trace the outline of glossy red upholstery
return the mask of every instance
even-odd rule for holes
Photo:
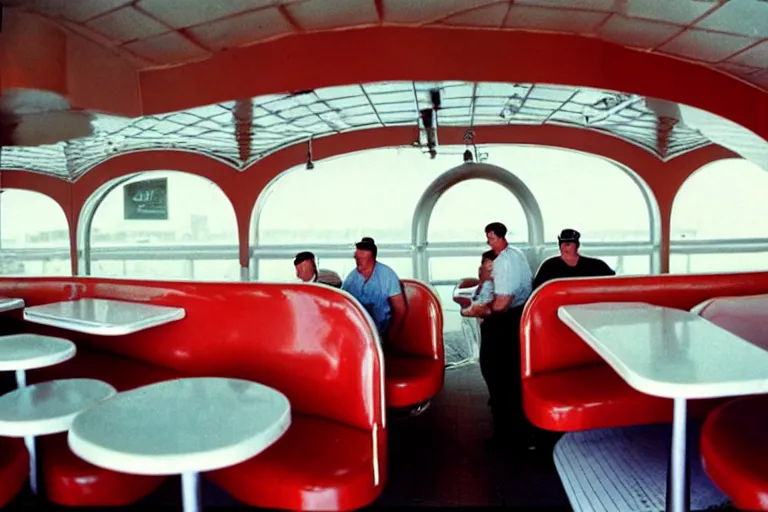
[[[92,336],[25,323],[26,331],[54,334],[75,340],[79,353],[73,361],[40,371],[39,376],[82,375],[100,376],[122,388],[170,378],[174,375],[218,375],[255,380],[279,389],[291,400],[294,423],[286,436],[258,457],[227,470],[226,477],[211,475],[225,490],[241,491],[238,497],[249,504],[269,508],[295,508],[295,504],[306,502],[306,489],[322,478],[325,486],[323,503],[338,503],[349,509],[368,505],[382,490],[386,473],[386,458],[382,355],[373,329],[361,307],[346,294],[332,288],[298,284],[158,282],[80,278],[48,278],[0,279],[0,295],[24,298],[28,306],[61,300],[94,297],[185,307],[185,319],[120,338]],[[307,463],[306,438],[335,439],[335,446],[350,447],[348,454],[340,447],[335,456]],[[258,491],[264,488],[281,490],[265,494]],[[62,475],[59,489],[67,489]],[[282,470],[273,471],[276,461]]]
[[[418,405],[434,397],[443,388],[445,361],[443,339],[443,321],[442,310],[438,296],[429,286],[416,280],[402,280],[408,308],[403,330],[388,349],[385,360],[386,388],[386,399],[388,407],[400,408]]]
[[[735,399],[717,408],[706,420],[701,435],[701,454],[705,470],[716,485],[731,498],[735,506],[741,509],[756,510],[768,510],[768,394]],[[696,306],[692,310],[717,325],[763,348],[768,350],[768,294],[743,297],[723,297],[711,299]]]
[[[709,299],[696,306],[691,310],[704,318],[730,332],[768,350],[768,294],[738,297],[720,297]]]
[[[306,416],[295,416],[291,427],[285,436],[261,455],[233,468],[227,468],[209,473],[208,478],[226,489],[236,498],[249,503],[255,501],[250,497],[257,496],[259,503],[294,510],[352,510],[360,507],[361,503],[370,503],[379,495],[380,487],[376,482],[382,480],[385,468],[375,460],[378,450],[386,450],[385,431],[365,431]],[[371,450],[372,442],[378,449]],[[382,436],[377,440],[371,436]]]
[[[66,433],[39,437],[38,448],[43,467],[43,475],[45,483],[46,500],[65,506],[121,506],[128,505],[149,494],[160,486],[166,478],[165,476],[155,476],[133,475],[107,470],[87,463],[74,454],[68,446]]]
[[[736,507],[743,510],[768,510],[768,395],[759,395],[736,399],[720,406],[711,413],[705,422],[701,434],[701,455],[705,471],[720,490],[730,497]]]
[[[27,450],[22,438],[14,438],[0,437],[0,509],[8,504],[16,495],[21,489],[29,474],[29,459]]]
[[[634,425],[671,420],[672,410],[671,401],[639,393],[620,379],[592,349],[557,317],[557,308],[562,305],[609,301],[644,302],[687,310],[709,298],[726,295],[741,296],[768,292],[768,273],[747,273],[743,274],[677,275],[573,279],[548,282],[533,293],[524,310],[521,328],[521,344],[524,410],[529,419],[540,428],[557,431],[571,431],[592,428]],[[722,400],[704,400],[691,402],[691,416],[701,416]]]

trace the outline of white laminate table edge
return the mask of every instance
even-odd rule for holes
[[[211,471],[238,464],[260,454],[280,439],[291,426],[291,408],[272,426],[267,431],[239,443],[206,452],[187,453],[170,456],[147,454],[128,454],[95,444],[81,437],[73,430],[68,431],[68,444],[73,453],[91,464],[108,469],[129,474],[146,475],[170,475]],[[200,463],[199,459],[206,459]]]
[[[25,300],[18,298],[0,298],[0,312],[4,312],[19,309],[24,308],[25,304]]]
[[[89,334],[118,336],[130,334],[183,319],[186,313],[184,308],[168,308],[175,310],[166,316],[157,316],[134,322],[129,325],[114,325],[78,319],[34,311],[34,308],[26,308],[24,312],[24,320],[40,324]]]
[[[585,330],[566,310],[567,306],[560,306],[557,311],[559,319],[571,329],[605,360],[607,364],[619,374],[625,382],[638,391],[650,395],[665,398],[703,399],[768,393],[768,387],[765,379],[746,380],[727,383],[702,383],[690,384],[662,381],[648,378],[636,373],[589,332]],[[699,320],[709,322],[705,319],[686,310],[677,310],[683,313],[693,315]],[[632,302],[634,306],[641,305],[651,307],[663,307],[645,303]],[[715,328],[721,329],[734,337],[738,337],[714,324],[710,324]],[[742,339],[745,344],[749,342]]]

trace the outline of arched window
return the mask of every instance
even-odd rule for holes
[[[0,195],[0,273],[5,275],[48,276],[66,276],[72,274],[68,222],[64,212],[58,203],[51,198],[41,193],[16,189],[4,189]]]
[[[379,243],[409,243],[413,213],[420,195],[432,180],[446,169],[414,148],[383,148],[345,155],[316,162],[313,170],[307,170],[304,165],[297,166],[280,176],[266,191],[260,213],[256,212],[254,220],[258,221],[256,236],[259,246],[280,245],[304,245],[351,244],[365,236],[372,236]]]
[[[173,171],[154,171],[139,174],[120,184],[108,192],[94,213],[90,235],[91,275],[100,276],[158,279],[221,280],[240,280],[240,272],[236,218],[232,205],[220,188],[209,180],[192,174]]]
[[[701,168],[686,180],[678,192],[673,205],[671,221],[671,240],[670,273],[742,272],[747,271],[768,270],[768,226],[764,221],[768,216],[768,172],[751,162],[741,159],[727,159],[711,163]]]
[[[487,162],[507,169],[523,181],[536,198],[542,213],[547,244],[557,244],[557,235],[562,229],[572,228],[582,232],[582,243],[651,242],[651,219],[648,204],[638,183],[623,169],[614,163],[601,157],[559,148],[527,146],[491,145],[481,148],[489,154]]]
[[[283,281],[296,279],[291,259],[296,252],[309,249],[318,255],[321,267],[330,269],[345,277],[354,266],[351,246],[365,236],[373,237],[379,246],[379,260],[391,266],[401,278],[413,277],[412,257],[407,247],[411,241],[411,227],[415,206],[426,187],[446,169],[445,163],[434,160],[415,148],[383,148],[344,155],[316,162],[313,170],[307,170],[303,164],[284,173],[266,190],[253,215],[254,240],[252,265],[259,280]]]

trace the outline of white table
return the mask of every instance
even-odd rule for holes
[[[125,335],[183,319],[185,314],[184,308],[160,306],[135,302],[103,299],[80,299],[29,307],[24,310],[24,319],[31,322],[96,335]]]
[[[76,353],[76,346],[70,341],[62,338],[32,334],[17,334],[13,335],[0,336],[0,371],[15,371],[18,387],[24,387],[26,383],[25,370],[50,366],[57,364],[72,358]]]
[[[26,370],[50,366],[63,362],[75,356],[77,347],[70,341],[62,338],[30,334],[17,334],[13,335],[0,336],[0,371],[15,371],[18,389],[26,388]],[[30,486],[35,494],[37,492],[37,464],[35,444],[35,439],[33,435],[28,435],[24,437],[30,460]]]
[[[768,393],[768,352],[690,312],[642,303],[596,303],[558,307],[558,316],[592,348],[632,387],[646,394],[674,399],[671,459],[670,489],[668,495],[668,508],[676,512],[687,509],[689,491],[684,481],[687,472],[686,431],[687,399],[709,398]]]
[[[16,298],[0,297],[0,312],[4,312],[24,308],[25,304],[24,300],[20,298]]]
[[[238,464],[260,453],[280,438],[291,424],[290,402],[282,393],[264,385],[239,379],[215,378],[186,378],[158,383],[125,392],[77,416],[68,434],[69,446],[75,454],[95,465],[124,473],[146,475],[182,475],[182,495],[184,511],[198,511],[201,503],[199,473]]]
[[[28,447],[32,446],[30,453],[30,485],[35,495],[37,491],[36,459],[34,448],[35,436],[52,434],[67,431],[76,415],[86,409],[114,395],[116,391],[112,386],[102,381],[91,379],[66,379],[45,382],[17,389],[0,397],[0,436],[15,437],[24,437]]]

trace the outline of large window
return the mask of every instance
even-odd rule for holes
[[[90,233],[90,254],[91,276],[132,277],[153,279],[212,280],[240,280],[236,218],[230,202],[218,186],[205,178],[181,172],[159,171],[140,174],[122,183],[107,194],[95,212]],[[152,190],[166,198],[139,212],[139,208],[131,197],[149,194],[146,190]]]
[[[64,211],[53,199],[40,193],[15,189],[4,189],[0,195],[0,273],[5,275],[46,276],[64,276],[72,274],[68,224]]]
[[[556,236],[563,228],[572,228],[582,232],[582,243],[650,242],[652,221],[646,199],[640,187],[629,174],[617,165],[600,157],[563,149],[544,147],[500,145],[489,145],[480,149],[488,155],[487,162],[505,168],[522,180],[535,196],[541,210],[547,243],[556,244]]]
[[[728,159],[712,163],[699,170],[686,180],[676,196],[673,206],[671,224],[671,241],[696,240],[768,239],[768,223],[762,221],[768,218],[768,173],[755,164],[743,159]]]
[[[445,192],[437,202],[431,215],[428,232],[429,243],[440,242],[444,243],[485,242],[484,226],[493,221],[499,221],[505,224],[508,229],[507,239],[511,242],[528,242],[528,225],[524,210],[515,196],[502,185],[482,179],[473,179],[456,184]]]
[[[283,174],[268,190],[261,212],[256,211],[254,220],[258,222],[256,239],[260,245],[299,245],[309,247],[326,244],[351,244],[365,236],[372,236],[378,244],[410,242],[411,224],[415,207],[422,193],[437,176],[446,170],[444,161],[432,160],[417,150],[410,148],[384,148],[351,154],[316,162],[313,170],[307,170],[303,164]]]
[[[674,201],[671,222],[670,273],[701,273],[759,271],[768,270],[768,225],[762,220],[768,218],[768,173],[755,164],[743,159],[728,159],[715,162],[703,167],[686,180]]]

